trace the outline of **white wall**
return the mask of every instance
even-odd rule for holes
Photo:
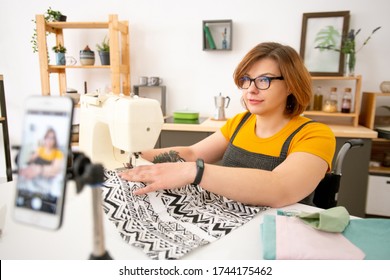
[[[130,27],[131,82],[136,85],[139,76],[161,76],[167,88],[167,109],[171,114],[174,110],[187,108],[199,111],[203,115],[211,116],[214,110],[213,96],[221,93],[232,98],[226,115],[230,116],[242,110],[239,100],[240,96],[232,80],[234,68],[246,52],[256,44],[263,41],[277,41],[290,45],[299,51],[301,32],[302,14],[308,12],[323,12],[349,10],[351,14],[350,28],[363,28],[357,40],[364,40],[376,26],[383,27],[359,53],[356,72],[363,76],[363,91],[379,91],[379,84],[385,80],[390,80],[389,62],[390,30],[390,2],[386,0],[320,0],[316,1],[298,0],[275,0],[271,1],[251,0],[198,0],[194,1],[174,0],[122,0],[100,1],[93,0],[73,1],[30,1],[26,0],[10,1],[1,0],[3,4],[0,10],[0,74],[4,74],[11,144],[20,143],[23,101],[27,96],[41,93],[38,54],[33,54],[30,42],[34,27],[32,20],[36,14],[43,14],[49,6],[66,14],[69,21],[106,21],[111,13],[118,14],[120,20],[128,20]],[[233,50],[224,52],[207,52],[202,50],[202,20],[233,19]],[[89,72],[77,69],[68,72],[68,86],[83,92],[83,82],[88,80],[89,90],[104,89],[109,83],[109,76],[106,70],[93,70]],[[82,31],[66,31],[65,38],[68,54],[78,59],[78,53],[87,43],[92,49],[106,35],[106,31]],[[57,77],[53,75],[52,92],[58,91]]]

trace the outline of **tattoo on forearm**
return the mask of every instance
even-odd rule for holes
[[[172,162],[184,161],[184,159],[180,157],[178,152],[173,150],[168,151],[170,152],[165,152],[158,155],[154,157],[153,162],[154,163]]]

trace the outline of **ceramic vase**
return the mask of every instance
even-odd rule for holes
[[[90,65],[94,65],[95,61],[95,55],[94,51],[86,50],[80,50],[80,61],[81,65],[86,65],[86,66]]]

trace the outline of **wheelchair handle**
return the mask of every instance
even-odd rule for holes
[[[342,166],[344,158],[349,150],[350,149],[354,147],[361,147],[364,145],[364,141],[361,139],[350,139],[346,141],[340,149],[337,155],[333,172],[335,174],[341,175]]]
[[[350,148],[356,147],[360,147],[364,145],[364,141],[361,139],[350,139],[345,142],[348,143],[352,146]]]

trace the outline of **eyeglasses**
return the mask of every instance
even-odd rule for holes
[[[284,76],[274,77],[260,76],[253,79],[247,76],[242,76],[238,81],[238,85],[240,89],[248,89],[253,81],[257,89],[261,90],[265,90],[269,88],[272,80],[284,80]]]

